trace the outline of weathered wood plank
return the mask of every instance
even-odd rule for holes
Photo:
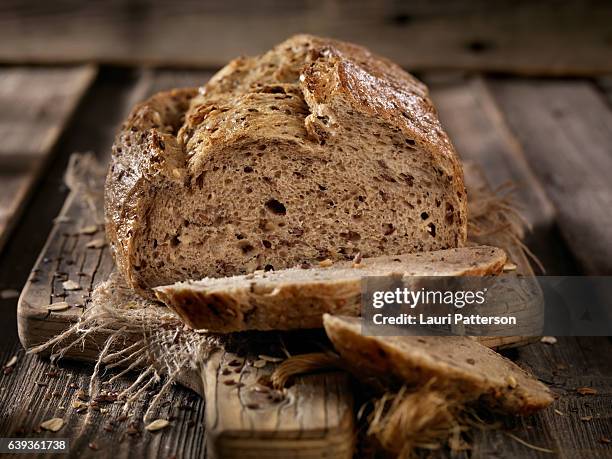
[[[612,156],[609,149],[612,144],[612,112],[604,99],[591,82],[584,81],[496,80],[491,83],[493,92],[503,110],[504,115],[523,146],[529,164],[556,208],[558,223],[568,245],[581,264],[591,274],[612,274],[612,215],[609,210],[612,206],[612,182],[609,175],[612,170]]]
[[[33,186],[37,181],[59,136],[83,95],[95,78],[96,69],[90,66],[71,68],[29,68],[21,67],[0,69],[0,105],[2,109],[0,120],[0,136],[2,140],[0,147],[0,188],[2,192],[0,199],[0,250],[6,241],[9,233],[20,214]]]
[[[544,458],[552,456],[527,447],[507,436],[506,431],[533,445],[553,450],[558,458],[590,457],[599,458],[610,457],[610,445],[604,441],[612,438],[612,368],[609,364],[609,356],[612,351],[612,344],[608,337],[559,338],[558,344],[548,345],[540,343],[514,350],[516,361],[522,366],[528,368],[537,376],[552,387],[559,397],[552,407],[529,418],[507,421],[505,430],[476,431],[473,454],[474,458],[506,457]],[[591,387],[599,392],[595,395],[581,396],[575,390],[580,387]]]
[[[169,392],[160,412],[160,418],[170,411],[176,418],[164,432],[153,434],[144,431],[142,421],[136,425],[141,434],[125,435],[130,420],[117,422],[114,434],[103,431],[106,419],[116,419],[118,406],[112,407],[105,417],[95,413],[86,422],[84,414],[75,414],[69,402],[73,401],[75,389],[69,392],[66,417],[67,427],[56,435],[32,432],[39,422],[54,415],[58,406],[57,399],[36,401],[30,387],[35,380],[46,380],[41,375],[52,368],[49,362],[32,356],[20,358],[18,372],[6,377],[0,376],[0,431],[3,435],[9,427],[15,431],[23,422],[26,434],[56,436],[65,434],[72,439],[71,457],[127,456],[168,458],[173,456],[189,458],[206,456],[203,423],[204,403],[202,399],[186,389],[178,387]],[[26,278],[40,250],[52,219],[56,215],[65,191],[60,185],[68,156],[75,151],[95,150],[101,158],[107,155],[118,125],[134,104],[153,92],[174,85],[196,85],[207,79],[209,74],[205,72],[183,72],[177,77],[174,72],[154,71],[135,72],[123,70],[104,69],[98,82],[85,97],[68,130],[56,147],[58,155],[54,160],[39,189],[35,190],[31,206],[25,210],[24,216],[5,251],[0,254],[0,287],[19,288]],[[22,349],[17,340],[15,313],[17,300],[1,300],[0,347],[5,352],[0,357],[0,366],[6,362],[15,351]],[[61,366],[69,371],[69,381],[86,388],[92,371],[92,366],[62,361]],[[124,390],[134,378],[127,378],[112,387]],[[133,417],[139,421],[144,413],[141,407],[137,407]],[[96,441],[101,451],[90,450],[88,443]],[[84,260],[88,267],[94,260],[94,256]],[[67,327],[62,321],[57,327],[58,331]],[[92,348],[91,355],[97,350]]]
[[[436,69],[464,69],[536,74],[586,74],[611,72],[609,26],[612,21],[612,9],[608,2],[594,0],[557,2],[504,1],[493,4],[483,1],[402,2],[363,0],[352,2],[333,1],[288,3],[276,0],[255,3],[238,0],[215,3],[188,1],[180,4],[151,0],[137,2],[82,2],[66,0],[49,5],[35,1],[11,0],[3,4],[0,17],[0,62],[73,62],[92,61],[108,63],[177,65],[219,67],[238,55],[259,53],[293,34],[303,32],[336,37],[361,43],[413,70]]]
[[[186,457],[201,457],[205,456],[204,427],[201,422],[203,416],[204,404],[199,396],[186,389],[178,387],[168,393],[155,416],[171,420],[171,425],[160,432],[153,433],[145,431],[142,417],[152,396],[147,395],[124,416],[121,403],[99,403],[100,411],[78,410],[75,404],[91,402],[90,396],[81,401],[77,395],[79,390],[88,392],[91,367],[63,361],[57,366],[35,356],[25,355],[18,343],[0,350],[0,368],[15,354],[20,357],[10,373],[0,372],[0,434],[4,437],[70,438],[70,458],[109,457]],[[56,433],[41,431],[40,422],[59,416],[64,422],[62,429]],[[112,392],[124,390],[133,382],[131,377],[124,377],[106,387]]]
[[[275,333],[255,333],[243,343],[243,348],[248,348],[246,355],[231,349],[217,352],[206,361],[202,377],[205,398],[207,405],[205,423],[209,456],[213,458],[274,458],[278,457],[317,458],[325,456],[337,458],[352,458],[354,449],[354,424],[353,399],[347,375],[341,372],[308,375],[297,378],[294,384],[282,391],[272,389],[268,381],[276,364],[261,359],[258,352],[284,359]],[[312,335],[303,332],[300,339],[308,341],[313,339]]]
[[[431,95],[438,111],[441,120],[462,159],[471,161],[479,165],[484,173],[488,183],[494,190],[509,183],[515,186],[512,199],[527,221],[534,230],[546,231],[554,222],[554,208],[526,162],[522,149],[506,124],[484,81],[479,77],[466,78],[458,78],[442,84],[432,84],[430,88]]]

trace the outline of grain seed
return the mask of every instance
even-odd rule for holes
[[[510,262],[506,262],[503,267],[503,271],[506,272],[514,271],[517,269],[517,265],[514,263]]]
[[[557,338],[552,336],[543,336],[540,340],[542,343],[552,345],[557,343]]]
[[[80,290],[81,288],[79,284],[72,280],[68,280],[62,283],[62,285],[63,289],[69,291]]]
[[[261,360],[257,360],[252,363],[253,367],[257,368],[261,368],[265,367],[267,363],[266,360],[260,359]]]
[[[97,231],[98,233],[99,227],[96,225],[90,225],[85,227],[84,227],[79,230],[79,234],[87,235],[91,235],[96,233]]]
[[[158,419],[145,426],[146,430],[151,432],[156,431],[163,429],[169,425],[169,421],[164,419]]]
[[[86,248],[95,249],[100,249],[106,246],[106,243],[104,239],[96,239],[91,241],[86,244]]]
[[[329,267],[333,265],[333,261],[330,259],[327,259],[320,261],[319,264],[320,267]]]
[[[577,390],[575,391],[581,395],[597,395],[598,393],[599,392],[595,389],[590,387],[581,387],[576,389]]]
[[[4,366],[5,369],[7,369],[12,367],[17,363],[18,359],[17,355],[13,355]]]
[[[275,357],[261,354],[257,356],[259,357],[258,358],[265,361],[275,363],[281,362],[285,359],[277,357]]]
[[[61,418],[53,418],[43,422],[40,424],[40,428],[44,430],[55,432],[59,431],[63,426],[64,422]]]
[[[506,381],[508,385],[510,388],[514,388],[517,387],[518,383],[515,377],[511,375],[509,375],[508,377],[507,375]]]
[[[62,311],[66,310],[70,308],[70,305],[66,302],[57,302],[59,303],[54,303],[47,306],[47,310],[51,312],[55,312]]]

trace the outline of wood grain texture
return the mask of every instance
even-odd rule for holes
[[[38,396],[44,392],[31,390],[35,380],[45,381],[50,378],[39,376],[54,368],[47,360],[32,356],[22,356],[23,350],[17,339],[15,315],[17,300],[0,300],[0,332],[0,367],[17,351],[21,354],[16,371],[4,377],[0,371],[0,432],[6,437],[10,433],[21,432],[20,427],[24,426],[22,436],[45,436],[50,438],[63,435],[72,438],[71,457],[157,457],[166,459],[174,456],[184,458],[204,457],[206,453],[203,421],[205,402],[192,392],[179,386],[175,387],[164,401],[159,416],[176,416],[170,427],[161,432],[154,434],[144,431],[142,421],[143,409],[139,406],[133,416],[138,432],[129,436],[126,432],[131,420],[118,421],[116,406],[105,417],[95,413],[89,420],[69,407],[76,389],[69,390],[68,401],[64,403],[65,397],[53,397],[50,401]],[[34,190],[33,198],[4,252],[0,253],[0,285],[4,288],[8,286],[19,289],[25,281],[44,242],[53,217],[57,214],[66,191],[60,185],[68,157],[72,152],[93,150],[102,158],[108,155],[116,130],[133,105],[153,92],[177,85],[197,85],[207,80],[210,72],[174,72],[148,70],[142,71],[103,69],[100,78],[86,97],[57,147],[57,153],[39,189]],[[62,360],[59,366],[69,372],[68,382],[86,388],[92,371],[92,366]],[[56,411],[59,405],[68,407],[63,417],[70,429],[54,434],[37,431],[39,422],[61,413]],[[133,381],[133,375],[112,386],[113,390],[126,389]],[[105,432],[106,420],[116,420],[115,433]],[[91,441],[97,443],[100,451],[95,451],[88,446]],[[91,352],[90,359],[98,350],[85,348],[84,353]],[[62,321],[58,329],[65,329],[66,323]]]
[[[548,384],[559,397],[552,407],[529,418],[506,419],[504,430],[476,431],[473,453],[473,458],[506,457],[537,458],[554,457],[571,459],[579,457],[608,458],[611,453],[611,446],[604,441],[612,438],[612,368],[609,363],[609,356],[612,351],[612,343],[609,338],[582,337],[578,338],[559,338],[558,344],[548,345],[540,343],[514,350],[512,355],[522,366],[531,370],[539,378]],[[536,446],[554,450],[554,454],[543,453],[529,448],[509,437],[508,432]],[[575,392],[578,387],[591,387],[598,391],[597,395],[583,396]]]
[[[218,458],[266,458],[289,457],[314,459],[319,457],[352,458],[354,449],[354,423],[353,400],[347,374],[339,372],[329,372],[296,378],[295,383],[283,391],[272,390],[267,382],[276,364],[260,359],[255,348],[259,348],[261,352],[283,358],[277,343],[271,343],[264,337],[276,335],[268,333],[253,333],[254,338],[246,342],[250,353],[245,357],[228,350],[216,352],[204,364],[202,375],[204,395],[207,405],[205,422],[209,457]]]
[[[67,361],[61,361],[57,367],[47,360],[31,355],[25,355],[19,343],[0,349],[0,367],[14,355],[20,357],[10,373],[0,372],[0,434],[4,437],[70,438],[70,457],[134,457],[167,458],[174,456],[184,458],[205,457],[204,427],[202,423],[204,404],[201,398],[189,390],[178,387],[168,393],[154,417],[171,420],[170,426],[159,432],[147,432],[141,418],[152,395],[146,395],[141,403],[136,404],[126,417],[121,403],[99,403],[100,410],[78,410],[72,405],[79,402],[87,403],[93,399],[85,396],[85,401],[80,400],[77,394],[81,390],[88,392],[91,367]],[[62,429],[56,433],[41,431],[40,422],[59,416],[64,422]],[[112,393],[126,389],[134,380],[128,376],[118,380],[107,387]],[[52,455],[37,457],[57,457]]]
[[[17,67],[0,69],[0,103],[3,113],[0,119],[0,186],[2,192],[0,199],[0,250],[4,244],[22,209],[48,160],[58,138],[84,93],[94,80],[97,71],[92,65],[72,68],[37,68]]]
[[[485,175],[488,185],[495,189],[511,183],[515,188],[512,197],[518,209],[534,231],[546,231],[554,222],[554,208],[526,161],[522,148],[510,131],[485,83],[481,77],[464,78],[460,77],[442,84],[430,83],[430,93],[436,106],[441,121],[462,159],[471,161],[478,165]],[[429,79],[425,77],[425,82],[429,83]]]
[[[589,274],[612,274],[612,202],[612,182],[609,175],[612,170],[612,156],[609,149],[612,144],[612,112],[608,104],[592,83],[584,81],[498,80],[491,83],[492,90],[509,124],[523,146],[529,164],[556,208],[558,224],[569,247]]]
[[[149,0],[136,2],[114,1],[79,2],[75,0],[57,1],[50,5],[33,0],[10,0],[4,2],[0,13],[0,62],[78,62],[87,61],[128,64],[150,64],[219,67],[238,55],[260,53],[293,34],[304,32],[335,37],[363,44],[414,71],[428,69],[456,69],[507,72],[522,74],[575,75],[611,72],[609,25],[612,21],[612,8],[608,2],[594,0],[557,2],[503,1],[492,4],[483,0],[472,1],[408,2],[361,0],[352,3],[336,0],[290,3],[274,0],[253,3],[239,0],[212,3],[189,0],[178,3]]]

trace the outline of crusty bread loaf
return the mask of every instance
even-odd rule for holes
[[[355,368],[363,378],[389,379],[393,382],[410,386],[419,386],[430,383],[432,389],[440,390],[462,402],[481,400],[493,408],[515,414],[529,414],[547,406],[554,401],[547,387],[517,365],[469,337],[399,336],[365,336],[361,334],[361,324],[359,319],[325,314],[323,319],[326,333],[341,356]]]
[[[259,269],[283,269],[306,261],[351,259],[358,251],[367,257],[462,247],[466,237],[466,198],[461,167],[451,143],[441,127],[424,85],[394,64],[355,45],[304,35],[293,37],[260,57],[235,59],[199,90],[187,89],[159,94],[135,108],[117,138],[106,186],[107,231],[117,264],[129,284],[144,293],[156,286],[187,279],[243,274]]]
[[[491,247],[481,246],[395,256],[386,256],[362,260],[358,265],[348,262],[340,262],[328,267],[297,268],[223,278],[209,278],[198,281],[183,282],[154,289],[158,298],[177,312],[184,322],[196,329],[207,329],[217,332],[230,332],[251,329],[266,330],[322,327],[322,314],[326,312],[354,316],[359,316],[361,309],[361,285],[363,276],[480,276],[500,273],[506,260],[504,250]]]

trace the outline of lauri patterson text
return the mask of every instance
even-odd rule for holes
[[[485,316],[477,314],[465,315],[457,313],[438,316],[430,316],[422,314],[411,314],[403,313],[401,314],[388,316],[383,314],[374,314],[372,320],[375,325],[517,325],[516,317],[504,316]]]

